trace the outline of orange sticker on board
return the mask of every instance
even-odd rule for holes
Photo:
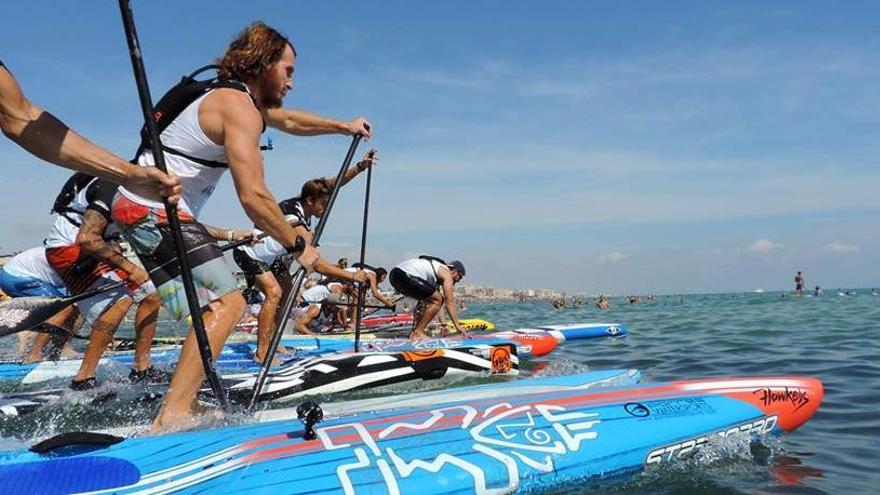
[[[493,347],[491,353],[491,369],[492,373],[506,373],[511,371],[512,365],[510,347]]]
[[[412,362],[425,360],[442,357],[444,352],[440,349],[429,349],[427,350],[406,351],[402,352],[403,357],[408,361]]]

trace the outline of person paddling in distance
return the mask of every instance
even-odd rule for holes
[[[382,267],[374,267],[364,264],[356,263],[352,267],[344,269],[348,272],[355,273],[359,270],[363,270],[366,277],[366,281],[369,285],[370,292],[373,297],[387,307],[392,309],[395,305],[395,302],[389,298],[385,296],[379,291],[378,286],[386,280],[388,271]]]
[[[300,334],[313,335],[322,332],[324,325],[334,322],[343,328],[347,328],[347,323],[339,309],[343,296],[347,295],[351,296],[354,291],[353,284],[345,284],[337,282],[330,282],[326,283],[320,283],[302,292],[302,298],[295,316],[295,331]]]
[[[392,300],[382,294],[378,287],[387,277],[387,270],[382,267],[373,267],[358,262],[351,267],[344,270],[353,273],[359,270],[363,270],[372,296],[388,308],[394,308],[396,303]],[[358,313],[361,309],[358,304],[353,304],[351,323],[354,325],[358,316]],[[359,296],[356,291],[352,297],[353,302],[357,302]]]
[[[218,82],[208,85],[184,106],[162,108],[162,99],[156,104],[164,156],[169,172],[181,178],[183,186],[179,207],[180,221],[197,291],[207,334],[215,360],[244,310],[245,303],[231,269],[211,235],[197,219],[226,169],[230,170],[239,202],[255,225],[297,257],[299,264],[310,270],[320,254],[289,224],[265,182],[259,143],[265,124],[291,134],[302,135],[337,134],[370,136],[370,126],[362,117],[345,123],[301,111],[281,108],[282,100],[291,87],[296,54],[292,43],[277,31],[261,22],[254,22],[234,39],[219,62]],[[178,264],[173,262],[175,252],[163,205],[123,187],[114,201],[113,216],[159,290],[165,307],[175,319],[184,320],[190,316]],[[205,376],[194,332],[190,331],[185,341],[165,399],[152,427],[153,432],[186,428],[198,408],[196,394]],[[148,146],[142,146],[136,160],[140,166],[150,167],[155,163]],[[178,85],[172,91],[192,92]]]
[[[265,297],[258,316],[258,345],[253,357],[256,362],[261,362],[267,353],[275,321],[275,316],[282,297],[282,286],[270,267],[287,254],[285,247],[271,238],[258,244],[236,248],[233,252],[233,258],[246,276],[249,285],[255,285]],[[279,207],[296,232],[304,238],[307,243],[311,243],[311,218],[321,218],[325,210],[336,181],[335,176],[310,180],[303,184],[299,196],[289,198],[279,202]],[[332,264],[319,257],[313,265],[313,270],[327,277],[362,282],[366,281],[368,276],[359,270],[342,269],[338,264]],[[356,166],[349,168],[343,179],[343,186],[376,162],[375,150],[370,150]],[[286,349],[279,347],[278,351],[285,353]],[[281,362],[276,360],[273,364]]]
[[[180,179],[153,168],[138,167],[89,141],[68,127],[60,120],[27,99],[17,81],[5,65],[0,60],[0,124],[3,134],[31,154],[43,160],[65,168],[101,177],[114,183],[123,185],[144,195],[155,199],[166,198],[174,204],[178,201],[181,188]]]
[[[425,339],[428,325],[438,313],[444,303],[447,311],[456,331],[466,336],[469,335],[459,322],[453,288],[454,284],[459,282],[465,275],[464,265],[459,261],[453,261],[448,264],[439,258],[427,256],[406,260],[394,267],[389,274],[389,280],[392,286],[401,294],[416,299],[419,303],[416,308],[414,316],[415,326],[410,337],[414,340]],[[441,331],[446,333],[446,325]]]

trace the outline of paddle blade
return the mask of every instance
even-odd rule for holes
[[[35,327],[68,305],[69,301],[59,297],[20,297],[0,302],[0,338],[9,335]]]

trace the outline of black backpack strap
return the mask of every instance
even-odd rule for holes
[[[420,259],[431,261],[436,261],[444,265],[448,265],[446,261],[438,257],[430,255],[421,255],[417,257]]]
[[[181,81],[182,82],[189,80],[194,80],[196,76],[206,71],[211,70],[219,71],[220,66],[216,64],[211,64],[203,66],[197,69],[187,76],[183,77]]]
[[[224,162],[215,161],[204,159],[199,158],[192,156],[170,147],[163,145],[162,148],[164,152],[179,156],[204,166],[212,168],[228,168],[228,164]]]
[[[438,257],[429,255],[421,255],[417,258],[429,261],[429,262],[434,261],[438,262],[446,267],[447,263],[444,260]],[[431,263],[431,267],[436,279],[438,286],[441,285],[441,281],[435,267],[433,263]],[[441,291],[441,297],[444,295]]]
[[[256,107],[258,107],[256,99],[245,84],[236,80],[223,80],[215,76],[205,80],[196,80],[197,75],[210,70],[219,70],[219,65],[212,64],[201,67],[183,78],[178,83],[162,96],[155,106],[154,118],[160,134],[192,103],[212,90],[220,88],[229,88],[247,93]],[[213,168],[227,168],[228,164],[223,162],[197,158],[172,148],[163,145],[163,151],[172,154],[180,156],[200,165]],[[132,162],[137,164],[137,158],[149,148],[149,138],[145,125],[141,130],[141,139]],[[267,126],[263,121],[263,132]]]

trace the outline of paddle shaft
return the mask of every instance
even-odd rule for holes
[[[297,270],[290,290],[281,309],[280,318],[276,320],[276,325],[260,370],[254,385],[251,398],[248,403],[247,412],[252,412],[258,401],[270,369],[276,350],[280,343],[287,320],[293,308],[296,297],[306,277],[306,270],[303,266]],[[317,247],[335,201],[343,182],[346,173],[353,158],[362,136],[358,133],[353,138],[345,158],[341,166],[328,202],[323,213],[320,218],[311,238],[311,245]]]
[[[328,304],[333,306],[350,307],[357,307],[368,308],[377,310],[384,309],[391,309],[391,307],[383,305],[351,304],[353,303],[330,303],[326,302],[320,304]]]
[[[371,315],[381,310],[382,309],[387,309],[390,307],[384,306],[364,306],[366,307],[370,307],[375,308],[370,311],[364,312],[364,317],[370,316]],[[398,302],[405,298],[405,296],[400,296],[394,300],[394,306]]]
[[[367,237],[368,219],[371,185],[371,180],[373,168],[370,166],[367,173],[364,208],[360,257],[359,261],[362,266],[365,262],[366,238]],[[366,283],[362,283],[358,288],[358,294],[356,314],[356,322],[354,344],[354,351],[359,352],[360,337],[362,321],[362,313],[365,307],[365,301]]]
[[[224,410],[228,406],[224,390],[216,372],[210,345],[202,317],[201,310],[183,240],[176,206],[165,200],[164,205],[170,230],[180,265],[180,272],[202,363],[206,377],[220,405]],[[157,168],[163,172],[167,173],[160,137],[154,118],[154,111],[143,61],[136,30],[130,0],[119,0],[119,4],[142,111],[150,141],[150,149]]]

